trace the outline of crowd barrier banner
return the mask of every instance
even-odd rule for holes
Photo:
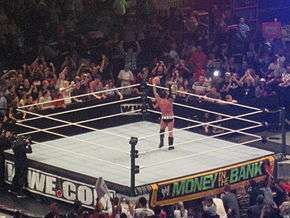
[[[28,183],[27,190],[33,193],[43,196],[55,199],[69,203],[73,203],[77,200],[81,202],[83,206],[91,209],[95,209],[97,194],[95,189],[95,185],[87,184],[74,180],[57,175],[45,172],[45,171],[29,167],[28,169],[27,180]],[[11,185],[15,170],[14,167],[14,162],[9,160],[5,160],[5,181]],[[114,197],[116,193],[112,190],[109,190],[110,196]]]
[[[223,193],[223,188],[226,184],[230,184],[234,188],[244,185],[253,179],[258,182],[264,180],[266,176],[266,172],[264,169],[264,165],[267,160],[269,161],[271,167],[274,169],[275,161],[274,155],[265,157],[242,163],[237,164],[222,168],[188,176],[176,179],[166,181],[154,184],[152,186],[151,200],[150,201],[152,206],[154,207],[158,205],[162,206],[175,204],[181,201],[189,201],[202,198],[208,196]]]

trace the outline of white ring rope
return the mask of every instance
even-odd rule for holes
[[[110,132],[102,129],[98,129],[86,126],[79,124],[74,123],[59,119],[50,117],[46,115],[42,115],[28,111],[23,111],[25,110],[17,109],[20,111],[24,113],[24,112],[30,114],[51,120],[63,123],[70,124],[70,125],[79,127],[90,130],[103,132],[108,134],[111,135],[127,139],[129,139],[129,138],[122,135],[120,135],[113,133]],[[120,113],[118,114],[110,115],[97,118],[91,120],[98,120],[112,117],[123,114],[124,113]],[[85,121],[88,122],[90,122],[90,120]],[[130,111],[131,113],[135,111]],[[137,110],[140,111],[141,111],[141,109]]]
[[[103,162],[109,165],[113,165],[112,164],[123,168],[130,169],[130,167],[128,166],[116,163],[106,160],[101,159],[94,156],[90,156],[82,153],[77,152],[77,153],[70,150],[68,150],[58,147],[50,145],[48,143],[32,141],[34,144],[35,145],[43,145],[43,146],[52,148],[56,150],[64,151],[68,153],[70,153],[76,156],[76,157],[81,156],[86,157],[84,158],[89,158],[93,160],[97,160],[98,161]]]
[[[262,111],[262,110],[258,108],[245,105],[237,103],[229,102],[223,100],[219,100],[217,101],[219,102],[224,104],[228,104],[237,106],[242,107],[249,109],[258,111]],[[204,98],[205,96],[195,94],[187,92],[181,91],[176,91],[177,93],[184,94],[191,96],[197,97],[200,98]],[[147,83],[148,86],[153,87],[155,86],[156,87],[161,89],[168,90],[168,88],[163,87],[155,85],[154,85]],[[208,97],[207,98],[207,99],[215,101],[216,101],[218,100],[216,99]]]
[[[46,116],[48,116],[48,117],[60,115],[64,114],[71,113],[84,110],[106,106],[121,103],[127,102],[128,101],[137,100],[141,98],[139,95],[138,97],[134,97],[126,99],[124,99],[116,101],[109,102],[95,105],[84,107],[71,110],[64,111],[60,112],[52,113]],[[38,119],[42,118],[38,116],[36,116],[38,117],[34,117],[23,120],[18,121],[20,122],[25,122]]]
[[[107,149],[112,150],[119,152],[120,152],[127,154],[131,154],[128,152],[126,152],[122,150],[113,148],[111,147],[106,146],[95,143],[80,139],[76,136],[68,136],[61,134],[50,131],[44,130],[45,129],[41,129],[34,127],[33,127],[23,124],[18,124],[18,125],[29,128],[36,130],[38,130],[40,132],[44,132],[52,135],[59,136],[59,137],[73,139],[77,141],[89,144],[96,146],[102,147]]]
[[[228,120],[235,119],[251,123],[256,124],[261,124],[261,122],[259,122],[243,118],[242,117],[258,114],[264,112],[262,111],[256,111],[243,114],[235,116],[233,116],[221,113],[211,111],[194,107],[192,106],[176,103],[175,102],[172,104],[177,105],[183,107],[187,107],[187,108],[199,110],[205,112],[211,113],[222,116],[229,118],[231,119],[221,119],[220,122],[223,122]],[[156,98],[150,97],[147,98],[151,99],[155,99]]]
[[[184,107],[197,110],[205,112],[210,113],[217,115],[226,117],[239,120],[252,123],[256,124],[260,123],[256,121],[243,118],[241,118],[238,114],[237,116],[233,116],[222,113],[211,111],[204,109],[191,106],[187,105],[181,104],[175,102],[172,104],[182,107]],[[262,111],[255,111],[256,112],[255,114],[264,112]],[[246,116],[248,116],[247,114]]]
[[[227,135],[234,133],[236,133],[233,131],[229,131],[227,132],[219,133],[214,135],[201,137],[201,138],[185,141],[177,144],[174,146],[178,146],[190,143],[192,142],[203,141],[210,138],[215,138]],[[144,152],[140,152],[140,155],[145,155],[143,154],[151,153],[151,152],[160,150],[161,149],[158,148],[154,149],[148,150]],[[237,132],[239,131],[243,131],[256,128],[260,126],[258,125],[256,126],[254,126],[241,129],[236,131]],[[260,141],[263,138],[257,135],[256,135],[252,137],[259,138]]]
[[[219,120],[216,120],[208,122],[203,122],[196,120],[194,120],[177,116],[173,116],[176,118],[188,121],[195,123],[199,123],[199,124],[182,128],[174,129],[170,131],[166,131],[166,133],[175,132],[188,129],[191,129],[207,125],[221,129],[229,131],[237,131],[238,133],[246,135],[255,137],[256,135],[249,133],[241,131],[235,130],[230,129],[222,126],[212,124],[222,122],[229,120],[233,118],[227,118]],[[147,135],[139,138],[139,140],[143,140],[151,137],[157,135],[166,134],[164,133],[155,133],[153,134]],[[161,112],[149,109],[147,111],[158,114],[162,114]],[[255,128],[263,126],[263,124],[257,122],[257,124],[255,127]],[[250,112],[249,114],[260,113],[256,111],[254,112]],[[239,115],[240,117],[244,116],[248,116],[248,114],[243,114],[244,115]]]
[[[244,134],[243,130],[244,131],[257,128],[261,126],[262,125],[255,125],[257,126],[253,126],[240,129],[236,130],[232,130],[227,128],[227,131],[229,132],[225,132],[209,136],[205,136],[197,139],[194,139],[182,142],[175,145],[175,146],[179,147],[178,146],[194,142],[207,140],[207,139],[211,138],[215,138],[227,135],[234,133],[237,133]],[[145,154],[160,150],[160,148],[156,148],[142,152],[140,152],[140,155],[145,155]],[[249,132],[249,136],[251,136],[259,139],[260,141],[262,138],[262,137],[258,135],[250,134]],[[247,135],[246,133],[245,135]]]
[[[141,110],[142,109],[138,109],[136,110],[124,112],[122,112],[115,114],[106,116],[95,118],[90,119],[76,122],[73,122],[73,124],[79,124],[86,123],[99,120],[104,119],[115,117],[122,115],[123,115],[140,112]],[[51,130],[65,127],[73,125],[70,123],[67,124],[59,125],[52,127],[41,129],[42,130]],[[94,128],[86,126],[88,130],[97,131],[105,132],[105,130],[99,129]],[[40,132],[37,130],[34,131],[32,131],[19,134],[17,135],[26,135]],[[123,137],[125,136],[118,135],[119,137]],[[129,139],[129,138],[130,137],[126,138]],[[18,121],[17,124],[19,123]],[[116,135],[118,134],[114,134]]]
[[[176,105],[181,107],[185,107],[190,109],[197,110],[205,112],[210,113],[217,115],[226,117],[239,120],[256,124],[259,124],[260,122],[243,118],[242,117],[251,115],[256,114],[264,112],[262,111],[254,111],[253,114],[251,113],[253,112],[247,113],[246,112],[244,116],[239,115],[235,116],[228,115],[223,113],[216,112],[204,109],[195,107],[188,105],[178,103],[174,102],[173,101],[173,105]],[[147,98],[151,99],[155,99],[156,98],[150,97]]]
[[[120,87],[109,89],[93,92],[88,93],[75,96],[67,97],[54,100],[38,103],[27,105],[19,107],[17,108],[21,109],[31,107],[38,106],[40,105],[52,103],[61,101],[66,100],[77,98],[93,95],[104,93],[112,91],[115,91],[125,89],[136,87],[140,85],[141,84],[134,84],[132,85]]]
[[[214,149],[207,151],[195,154],[185,156],[169,160],[162,162],[160,162],[145,166],[139,168],[142,169],[149,168],[166,164],[172,162],[174,162],[180,160],[189,158],[206,154],[214,152],[218,152],[218,151],[232,148],[245,144],[247,144],[259,141],[262,139],[254,139],[242,143],[236,144],[229,146],[222,147],[217,149]]]

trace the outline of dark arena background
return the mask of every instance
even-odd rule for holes
[[[0,5],[0,209],[4,217],[103,217],[107,218],[126,217],[250,217],[290,217],[289,203],[290,179],[289,153],[290,97],[290,0],[70,0],[1,0]]]

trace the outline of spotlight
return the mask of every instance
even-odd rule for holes
[[[221,74],[222,73],[218,70],[214,70],[216,71],[213,71],[213,76],[215,77],[219,77]]]

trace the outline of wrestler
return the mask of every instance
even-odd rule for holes
[[[160,129],[160,141],[159,148],[160,148],[164,146],[164,135],[166,128],[167,128],[169,132],[168,137],[169,150],[173,150],[174,148],[173,144],[174,140],[173,133],[174,123],[173,102],[175,97],[172,93],[172,84],[169,85],[169,92],[168,94],[166,90],[161,90],[161,91],[158,95],[156,88],[156,83],[158,83],[158,79],[153,80],[153,93],[156,100],[156,104],[157,106],[160,110],[162,114],[161,116]]]

